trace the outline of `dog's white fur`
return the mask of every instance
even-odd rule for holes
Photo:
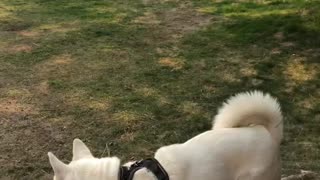
[[[230,98],[220,109],[213,123],[213,129],[203,133],[193,138],[182,144],[176,144],[160,148],[155,154],[155,158],[159,161],[169,174],[170,180],[276,180],[280,180],[280,167],[279,148],[282,137],[282,115],[277,100],[266,94],[256,91],[254,92],[242,93]],[[67,165],[60,161],[50,151],[48,154],[50,162],[55,174],[54,179],[57,180],[118,180],[120,161],[117,157],[110,157],[98,159],[93,157],[90,151],[82,141],[75,139],[73,143],[73,158],[71,163]],[[146,169],[137,170],[133,180],[156,180],[156,177]]]

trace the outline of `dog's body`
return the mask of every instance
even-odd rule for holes
[[[276,100],[268,95],[264,95],[258,91],[253,93],[241,94],[231,98],[220,110],[214,121],[212,130],[203,133],[182,144],[176,144],[160,148],[156,153],[155,157],[168,173],[170,180],[280,180],[280,168],[279,147],[282,137],[282,117],[279,105]],[[56,180],[118,180],[120,161],[117,157],[97,159],[93,157],[87,147],[79,140],[74,140],[73,161],[68,165],[64,164],[56,158],[53,154],[49,153],[50,162],[54,170]],[[133,180],[156,180],[156,176],[144,168],[136,172]]]

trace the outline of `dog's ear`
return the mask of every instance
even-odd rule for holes
[[[73,144],[73,157],[72,159],[73,161],[78,160],[84,158],[93,158],[93,156],[87,146],[79,139],[74,139]]]
[[[58,159],[53,153],[49,152],[48,154],[50,163],[53,169],[55,176],[60,177],[58,178],[63,178],[71,169],[65,164]]]

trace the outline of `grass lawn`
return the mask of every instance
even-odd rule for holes
[[[114,0],[0,0],[0,179],[52,179],[52,171],[47,159],[47,152],[52,151],[65,162],[71,161],[72,140],[77,137],[85,141],[97,157],[103,156],[107,142],[112,154],[127,160],[152,156],[156,149],[167,144],[183,142],[195,135],[211,128],[211,121],[222,101],[234,93],[255,89],[266,91],[279,98],[285,117],[285,138],[282,144],[283,174],[296,174],[301,169],[320,172],[320,1],[285,0],[245,1],[185,0],[130,0],[126,1]]]

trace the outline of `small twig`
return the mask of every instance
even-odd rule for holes
[[[106,145],[102,154],[100,158],[102,158],[104,155],[107,150],[108,156],[109,158],[111,156],[110,149],[108,145],[108,143],[106,143]]]
[[[35,44],[34,45],[39,47],[41,45],[34,43],[31,44]]]

